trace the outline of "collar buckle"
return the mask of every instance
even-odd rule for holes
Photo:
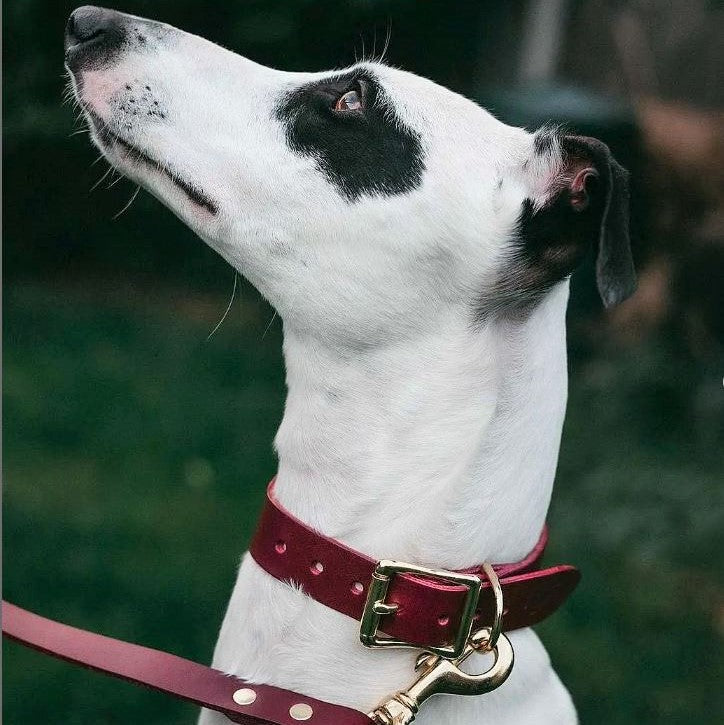
[[[389,560],[383,560],[378,562],[373,573],[364,610],[361,618],[360,639],[363,645],[370,648],[401,647],[424,648],[427,652],[445,659],[457,659],[462,655],[471,634],[475,613],[482,587],[482,580],[476,575],[427,568],[407,563]],[[444,646],[427,646],[423,643],[413,643],[381,635],[379,631],[380,620],[384,616],[394,614],[398,607],[396,603],[389,603],[385,600],[393,577],[402,574],[410,574],[443,583],[463,586],[468,590],[463,604],[459,627],[452,643]]]

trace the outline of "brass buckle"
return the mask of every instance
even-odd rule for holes
[[[394,647],[404,647],[423,648],[428,652],[445,659],[455,659],[462,656],[471,633],[475,612],[482,587],[482,580],[474,575],[427,568],[411,564],[389,560],[382,560],[377,565],[373,573],[363,614],[361,619],[360,640],[364,646],[371,648]],[[465,586],[467,590],[458,630],[452,644],[443,646],[425,646],[419,643],[412,643],[380,635],[378,629],[381,617],[396,612],[398,604],[390,604],[385,601],[390,584],[394,576],[407,573],[447,583]]]

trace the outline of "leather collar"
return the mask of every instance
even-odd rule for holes
[[[378,565],[375,560],[311,528],[284,509],[274,495],[274,479],[267,488],[266,504],[250,547],[250,554],[265,571],[281,581],[292,582],[321,604],[359,621],[365,613],[368,591]],[[402,572],[390,580],[384,602],[392,611],[379,617],[379,630],[389,637],[421,648],[440,647],[454,640],[461,627],[469,588],[438,577],[433,578]],[[580,579],[580,572],[572,566],[560,565],[544,569],[538,568],[547,542],[547,531],[545,527],[534,549],[522,561],[494,565],[503,593],[503,630],[508,631],[536,624],[555,612],[573,591]],[[491,623],[496,610],[491,584],[479,566],[460,572],[449,572],[477,575],[483,582],[473,622],[484,626]]]

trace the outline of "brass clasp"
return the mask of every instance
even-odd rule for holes
[[[437,694],[449,694],[473,696],[488,693],[503,684],[513,669],[514,655],[511,643],[502,631],[502,619],[503,605],[501,585],[492,566],[484,563],[483,568],[492,586],[495,602],[495,614],[492,626],[479,629],[468,638],[459,656],[452,658],[446,657],[446,652],[438,653],[423,652],[416,660],[415,671],[421,673],[411,686],[389,698],[368,715],[377,725],[408,725],[413,722],[420,707],[427,699]],[[491,651],[495,658],[491,668],[480,674],[469,674],[461,670],[459,665],[473,653]]]
[[[421,705],[430,697],[437,694],[450,694],[474,696],[487,693],[502,685],[511,672],[514,661],[513,647],[507,637],[501,633],[494,647],[489,648],[492,633],[490,628],[483,628],[473,634],[460,657],[452,661],[433,654],[424,653],[418,657],[415,670],[421,673],[410,687],[394,695],[368,715],[378,725],[407,725],[413,721]],[[475,651],[493,651],[495,661],[491,668],[482,674],[468,674],[460,669],[459,665]]]

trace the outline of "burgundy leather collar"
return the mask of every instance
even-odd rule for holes
[[[2,602],[2,635],[46,654],[210,708],[243,725],[292,725],[302,719],[321,725],[370,725],[370,717],[353,709],[320,701],[279,687],[254,684],[173,655],[64,625]],[[268,489],[267,502],[249,552],[261,567],[276,578],[301,584],[305,592],[326,606],[359,620],[365,609],[366,594],[378,566],[376,561],[308,527],[282,508],[273,496],[273,480]],[[438,575],[433,577],[400,573],[390,579],[384,598],[391,611],[380,618],[378,628],[389,636],[423,648],[442,645],[452,640],[459,628],[469,587],[451,584]],[[520,562],[495,566],[503,594],[503,629],[510,630],[535,624],[556,610],[576,586],[581,575],[575,568],[564,565],[538,570],[548,536],[545,528],[535,548]],[[484,626],[493,620],[494,604],[490,584],[485,580],[482,585],[476,616]],[[479,567],[465,573],[485,578]],[[304,717],[294,717],[295,708],[302,708]]]
[[[295,582],[307,594],[319,602],[358,621],[362,619],[369,586],[377,565],[376,561],[312,529],[283,508],[274,496],[274,480],[267,489],[266,504],[250,547],[250,554],[263,569],[279,580]],[[464,603],[469,591],[466,587],[416,575],[400,574],[390,581],[385,602],[396,610],[380,618],[379,629],[390,637],[424,648],[440,646],[453,641],[460,627]],[[503,630],[507,631],[534,625],[556,611],[567,598],[580,580],[580,572],[572,566],[560,565],[542,570],[538,568],[547,542],[547,531],[545,527],[534,549],[520,562],[494,565],[503,591]],[[475,617],[483,625],[490,624],[495,613],[492,587],[479,566],[463,572],[477,575],[484,581]]]

